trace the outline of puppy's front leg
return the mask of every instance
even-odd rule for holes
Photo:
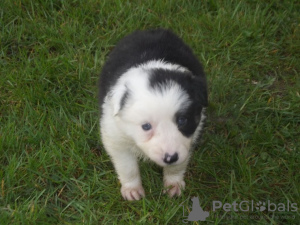
[[[178,196],[181,195],[181,190],[184,190],[185,186],[184,177],[184,173],[185,173],[188,162],[188,160],[186,160],[186,161],[178,165],[172,165],[164,167],[164,187],[167,188],[167,191],[170,197],[172,197],[176,195]]]
[[[121,193],[124,199],[130,201],[135,200],[139,200],[146,195],[142,186],[139,169],[136,156],[132,153],[130,151],[126,150],[122,149],[124,150],[121,150],[110,152],[110,155],[122,186],[121,189]]]

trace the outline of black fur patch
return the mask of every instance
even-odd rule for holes
[[[183,117],[187,118],[187,123],[183,126],[178,126],[179,131],[185,136],[188,137],[192,136],[196,129],[200,121],[201,117],[201,115],[202,107],[197,106],[196,104],[192,103],[188,108],[178,112],[175,115],[174,122],[175,124],[178,118],[179,117]]]

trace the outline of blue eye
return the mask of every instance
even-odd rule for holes
[[[178,126],[181,127],[185,126],[187,122],[187,118],[182,116],[180,116],[179,118],[178,116],[176,123],[177,121]]]
[[[146,131],[150,130],[152,127],[150,123],[147,123],[142,125],[142,129]]]

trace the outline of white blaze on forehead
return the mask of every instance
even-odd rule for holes
[[[147,70],[152,69],[161,69],[174,70],[182,72],[184,72],[188,71],[188,69],[180,65],[165,62],[162,60],[151,60],[138,66],[139,67]]]
[[[186,92],[182,88],[179,84],[174,81],[170,80],[170,81],[156,89],[150,90],[155,93],[155,101],[160,110],[158,111],[166,110],[167,113],[170,109],[174,113],[180,109],[188,107],[190,104],[189,98]],[[177,71],[184,72],[189,71],[188,69],[180,65],[176,64],[169,63],[162,60],[151,60],[138,66],[140,68],[144,70],[148,70],[149,72],[154,69],[164,69],[173,71]]]
[[[165,83],[162,87],[155,89],[155,88],[151,91],[154,93],[153,98],[157,105],[159,111],[165,111],[166,113],[173,114],[184,108],[187,108],[190,104],[192,102],[190,102],[188,94],[182,89],[180,85],[173,81],[169,81],[166,85]]]
[[[165,117],[167,119],[173,119],[175,113],[189,106],[191,102],[190,101],[188,95],[176,82],[171,81],[166,85],[157,89],[149,87],[148,83],[146,87],[136,86],[135,87],[131,86],[132,95],[130,96],[129,105],[131,105],[132,114],[138,114],[137,117],[143,117],[151,119],[156,119]]]

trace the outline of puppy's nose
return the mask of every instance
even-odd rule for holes
[[[164,158],[164,162],[168,164],[171,164],[177,161],[178,159],[178,153],[172,154],[174,155],[168,155],[170,154],[166,153]]]

